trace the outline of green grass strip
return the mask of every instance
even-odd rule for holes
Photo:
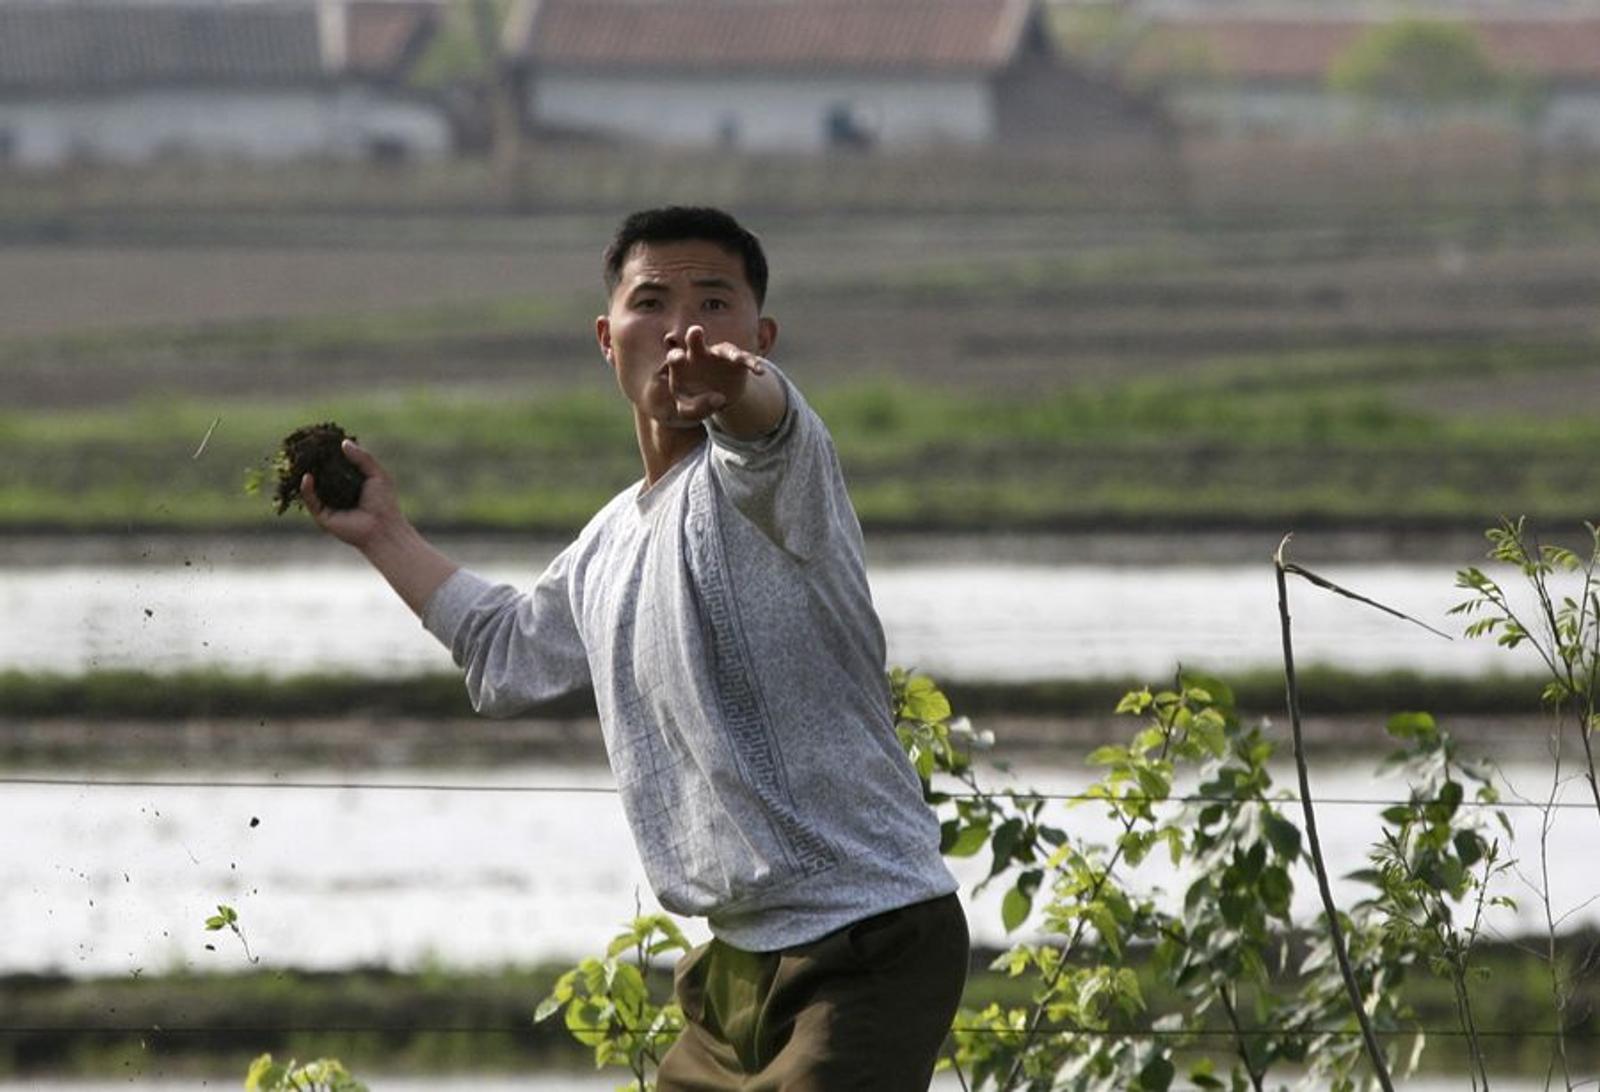
[[[458,674],[434,673],[395,678],[334,674],[313,674],[284,677],[214,670],[191,670],[164,674],[130,670],[103,670],[74,675],[12,671],[0,672],[0,718],[27,719],[43,718],[173,720],[192,718],[322,718],[384,715],[440,719],[473,716]],[[1313,666],[1300,672],[1308,705],[1321,715],[1380,714],[1422,709],[1439,714],[1522,715],[1537,713],[1542,681],[1532,676],[1503,675],[1443,676],[1404,671],[1367,673]],[[940,680],[957,713],[978,717],[1007,714],[1070,717],[1110,716],[1122,694],[1145,685],[1165,685],[1165,680],[1122,677],[1007,683]],[[1277,671],[1252,670],[1229,678],[1242,712],[1267,715],[1283,708],[1283,679]],[[592,701],[585,695],[545,705],[530,715],[564,718],[592,713]]]

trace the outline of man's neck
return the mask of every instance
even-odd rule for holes
[[[671,470],[674,465],[700,446],[705,437],[705,427],[677,428],[668,426],[635,410],[636,434],[644,467],[646,488],[651,487]]]

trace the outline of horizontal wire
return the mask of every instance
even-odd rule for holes
[[[303,1026],[295,1025],[231,1025],[170,1027],[161,1025],[34,1026],[0,1026],[0,1035],[92,1034],[101,1035],[348,1034],[393,1033],[488,1034],[525,1033],[538,1025],[531,1023],[511,1025],[455,1026],[356,1024]],[[1363,1035],[1358,1028],[1329,1028],[1157,1029],[1153,1028],[1097,1029],[1079,1025],[1047,1025],[1036,1028],[1034,1034],[1080,1037],[1108,1037],[1138,1039],[1305,1037],[1353,1038]],[[1522,1030],[1402,1029],[1377,1029],[1377,1036],[1391,1038],[1409,1037],[1502,1039],[1507,1040],[1563,1040],[1569,1042],[1600,1042],[1600,1032],[1536,1030]],[[950,1029],[953,1034],[1026,1037],[1026,1029],[955,1025]],[[667,1030],[610,1028],[611,1033],[661,1037],[678,1034]]]
[[[461,783],[259,780],[232,780],[228,781],[124,778],[79,778],[0,776],[0,785],[84,788],[267,789],[532,794],[616,795],[615,786],[513,785],[492,785]],[[1023,800],[1074,802],[1273,804],[1300,804],[1300,797],[1242,798],[1203,794],[1186,794],[1157,797],[1134,793],[1112,797],[1088,792],[1050,793],[1016,789],[986,792],[943,792],[947,799],[983,799],[1005,797]],[[1488,802],[1464,798],[1453,803],[1459,807],[1547,810],[1591,810],[1595,805],[1585,801],[1558,801],[1547,803],[1522,800]],[[1442,799],[1410,800],[1369,797],[1316,797],[1312,803],[1340,806],[1426,806],[1448,803]]]

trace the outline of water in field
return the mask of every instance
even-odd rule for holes
[[[347,968],[366,964],[415,969],[431,962],[486,967],[572,957],[598,950],[635,908],[653,904],[606,770],[572,765],[464,772],[400,771],[362,775],[362,788],[310,777],[293,782],[269,772],[232,775],[251,784],[224,787],[184,784],[182,773],[141,785],[8,784],[0,794],[0,829],[8,832],[6,853],[0,856],[0,972],[33,971],[85,975],[242,970],[255,957],[265,966]],[[1335,877],[1364,866],[1368,844],[1379,835],[1378,800],[1405,794],[1401,785],[1371,776],[1371,762],[1331,763],[1313,773],[1324,844]],[[1600,904],[1591,903],[1596,817],[1578,784],[1564,794],[1574,807],[1557,812],[1549,843],[1555,909],[1567,928],[1600,925]],[[1512,810],[1519,873],[1503,876],[1503,891],[1519,899],[1518,911],[1492,910],[1490,925],[1509,934],[1537,931],[1542,912],[1519,877],[1538,878],[1537,811]],[[977,942],[1000,945],[999,891],[971,894],[988,861],[957,861]],[[1054,805],[1053,822],[1086,839],[1108,841],[1113,829],[1095,807]],[[1024,767],[1013,783],[1052,792],[1075,792],[1090,780],[1086,771]],[[1542,799],[1550,787],[1542,765],[1524,759],[1502,767],[1515,791]],[[238,909],[244,937],[204,931],[202,923],[223,901]],[[1309,917],[1319,908],[1309,870],[1296,878],[1296,914]],[[1177,891],[1183,879],[1154,859],[1139,881]],[[1335,892],[1347,902],[1362,889],[1341,880]],[[1008,783],[996,773],[985,779],[997,788]],[[1277,784],[1291,786],[1290,771],[1281,771]]]
[[[79,560],[0,566],[0,669],[73,672],[94,668],[135,667],[158,671],[205,667],[287,674],[312,669],[387,674],[449,669],[448,656],[375,574],[342,546],[328,542],[299,546],[287,560],[239,556],[233,546],[173,548],[163,560]],[[1230,672],[1279,663],[1281,649],[1276,590],[1268,551],[1250,561],[1138,566],[1057,556],[1049,559],[883,560],[870,566],[871,587],[886,630],[890,660],[949,677],[996,680],[1107,676],[1168,677],[1176,663]],[[1537,666],[1530,649],[1508,654],[1489,641],[1450,640],[1296,580],[1291,589],[1298,660],[1361,669],[1407,668],[1453,674],[1531,671]],[[1462,626],[1446,613],[1460,598],[1452,563],[1332,564],[1321,575],[1455,635]],[[509,557],[503,548],[467,559],[486,575],[526,587],[552,553],[547,546]]]

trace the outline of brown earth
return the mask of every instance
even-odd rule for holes
[[[1600,325],[1600,243],[1583,237],[1465,246],[1329,236],[1291,228],[1208,236],[1130,228],[1124,241],[1109,243],[1087,227],[1035,218],[877,216],[779,220],[766,234],[776,269],[770,306],[782,324],[777,357],[808,383],[889,374],[936,384],[1016,392],[1184,372],[1219,357],[1314,348],[1477,345],[1505,340],[1587,341]],[[511,330],[458,330],[435,339],[274,344],[269,333],[243,347],[224,343],[215,357],[151,334],[122,351],[0,338],[9,358],[0,367],[11,404],[41,406],[106,404],[173,391],[212,397],[283,391],[315,375],[320,391],[429,383],[525,389],[594,382],[593,318],[599,309],[598,251],[610,226],[596,220],[508,219],[498,238],[482,223],[434,228],[423,242],[387,238],[369,225],[352,241],[277,243],[0,248],[0,284],[26,290],[0,291],[0,329],[18,336],[153,328],[198,336],[229,322],[386,314],[527,296],[550,303],[549,316]],[[1504,393],[1478,379],[1435,376],[1406,394],[1419,405],[1480,408]],[[1600,386],[1562,382],[1562,403],[1575,395],[1600,407]],[[1514,397],[1538,409],[1545,384],[1525,383]]]

